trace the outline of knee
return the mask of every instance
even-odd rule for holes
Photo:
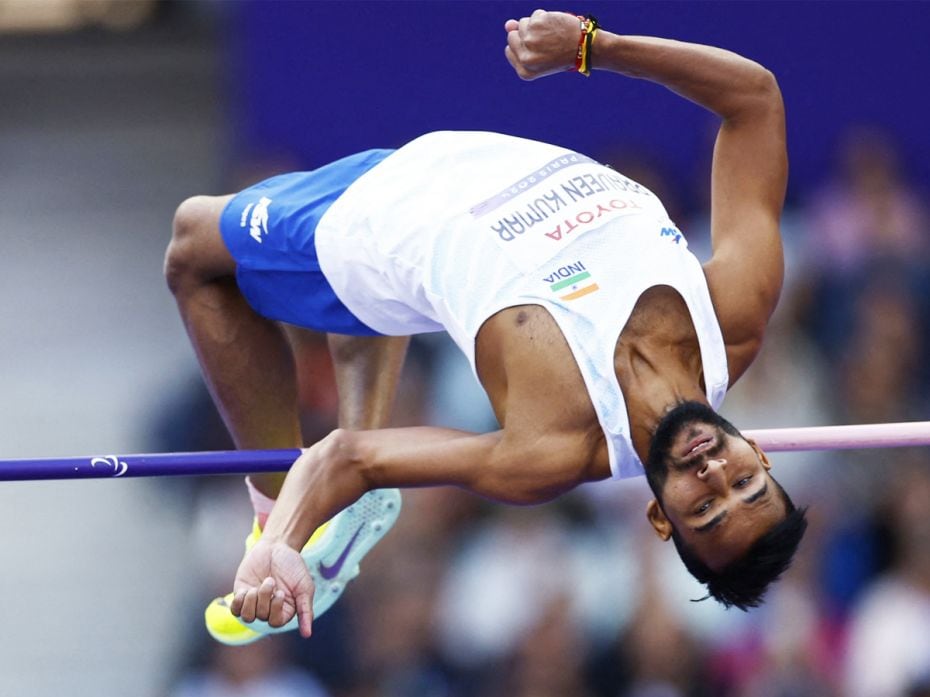
[[[203,258],[202,248],[206,231],[211,222],[211,213],[210,196],[196,196],[187,199],[178,206],[173,219],[172,236],[165,255],[164,272],[169,289],[175,294],[182,290],[192,282],[201,278],[203,269],[199,260]]]

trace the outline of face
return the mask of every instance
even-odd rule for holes
[[[786,507],[779,490],[769,473],[770,463],[754,443],[743,438],[731,424],[705,405],[688,401],[669,412],[657,428],[646,464],[647,477],[656,497],[648,506],[647,517],[661,539],[670,539],[673,528],[709,567],[718,570],[744,553],[757,539],[786,515]]]

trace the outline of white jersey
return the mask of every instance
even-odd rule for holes
[[[632,446],[625,402],[614,369],[613,357],[618,338],[641,294],[650,287],[667,284],[679,292],[688,306],[700,345],[708,401],[716,409],[721,405],[728,383],[725,348],[702,269],[656,195],[627,177],[580,154],[555,146],[499,134],[480,132],[436,132],[413,140],[356,180],[325,213],[315,232],[320,265],[340,300],[364,323],[383,334],[399,335],[446,330],[475,368],[475,338],[484,321],[503,308],[527,304],[541,305],[553,316],[570,346],[606,437],[614,477],[642,475],[644,469]]]

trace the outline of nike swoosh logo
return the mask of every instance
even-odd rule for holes
[[[349,541],[347,545],[337,559],[333,565],[329,566],[321,562],[320,565],[320,573],[324,580],[331,580],[337,576],[344,564],[350,552],[364,525],[364,522],[358,529]]]

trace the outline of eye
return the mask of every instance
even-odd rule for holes
[[[700,505],[694,512],[699,515],[705,512],[710,509],[712,502],[711,498]]]
[[[752,475],[749,475],[740,479],[735,485],[736,488],[742,489],[746,487],[752,479]]]

